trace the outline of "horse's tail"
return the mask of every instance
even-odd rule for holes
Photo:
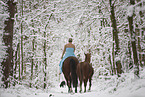
[[[73,87],[77,87],[78,82],[77,78],[76,69],[76,64],[74,59],[70,59],[70,66],[71,76],[73,83]]]

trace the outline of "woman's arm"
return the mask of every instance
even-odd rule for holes
[[[74,53],[75,51],[75,44],[74,46]]]
[[[66,46],[65,44],[64,48],[61,58],[62,59],[64,54],[66,50]]]

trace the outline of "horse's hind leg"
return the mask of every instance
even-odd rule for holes
[[[91,84],[92,86],[91,80],[91,76],[89,79],[89,92],[91,89]]]
[[[80,80],[80,94],[82,91],[82,80]]]
[[[75,88],[75,93],[77,93],[77,85]]]
[[[87,80],[84,80],[84,92],[86,92]]]
[[[71,83],[71,78],[69,77],[66,78],[68,89],[68,93],[71,93],[72,92]]]
[[[71,79],[68,81],[68,85],[69,91],[68,90],[69,93],[73,92],[71,86]]]

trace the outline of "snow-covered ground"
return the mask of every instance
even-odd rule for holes
[[[6,89],[1,88],[0,91],[0,97],[145,97],[145,69],[143,69],[140,73],[140,79],[135,79],[133,73],[133,71],[129,73],[121,74],[123,75],[119,78],[118,78],[115,76],[105,77],[108,79],[104,80],[106,79],[102,77],[102,80],[101,77],[97,79],[95,78],[93,78],[93,83],[91,92],[81,93],[77,92],[79,93],[71,94],[67,93],[67,86],[63,87],[65,88],[60,88],[59,86],[59,82],[57,83],[55,83],[54,87],[52,87],[48,89],[43,90],[41,89],[29,88],[22,85],[17,85],[17,86]],[[78,86],[78,90],[79,92],[79,88]]]

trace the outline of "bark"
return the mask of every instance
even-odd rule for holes
[[[7,46],[6,51],[7,55],[5,59],[3,59],[2,64],[3,76],[2,80],[4,81],[4,85],[6,85],[3,87],[7,88],[9,87],[10,79],[10,78],[8,77],[13,76],[13,47],[12,49],[13,41],[13,33],[14,21],[13,17],[14,19],[14,15],[16,12],[16,3],[13,2],[13,0],[10,0],[7,2],[8,6],[9,17],[6,19],[5,24],[6,25],[4,29],[3,36],[3,43],[4,41],[6,48]]]
[[[135,68],[134,74],[138,77],[139,77],[139,66],[137,53],[136,40],[136,36],[135,38],[136,34],[134,30],[133,32],[133,26],[134,28],[133,23],[133,13],[132,16],[128,16],[129,27],[129,31],[131,35],[131,42],[133,54],[133,57]],[[134,0],[130,0],[130,4],[133,5],[135,4],[135,1]]]

